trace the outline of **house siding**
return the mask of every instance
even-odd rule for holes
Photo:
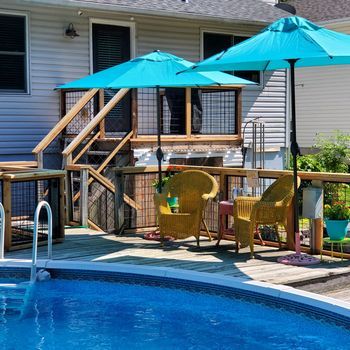
[[[3,159],[7,156],[18,159],[25,157],[31,158],[31,151],[35,146],[57,122],[59,117],[59,97],[58,92],[53,90],[56,86],[81,77],[90,72],[89,47],[89,18],[107,19],[125,21],[130,21],[130,16],[86,10],[82,16],[78,16],[76,9],[54,8],[38,6],[23,7],[18,5],[14,5],[9,1],[1,1],[0,9],[6,10],[25,11],[29,14],[30,48],[30,95],[0,94],[0,154]],[[249,35],[255,34],[260,28],[256,26],[249,26],[230,24],[220,24],[213,22],[167,19],[157,17],[133,15],[136,29],[136,55],[141,55],[156,49],[164,50],[193,61],[198,61],[200,57],[200,42],[201,30],[226,31],[234,34]],[[243,93],[243,122],[255,117],[261,117],[266,123],[266,146],[285,147],[286,93],[285,71],[279,71],[266,73],[264,77],[264,88],[256,87],[245,89]],[[64,29],[71,21],[81,36],[73,40],[63,36]],[[251,133],[251,128],[246,128],[247,144]]]
[[[350,66],[330,66],[328,67],[319,67],[303,68],[296,70],[296,93],[297,115],[297,128],[299,145],[303,148],[308,148],[315,144],[316,134],[331,134],[333,130],[338,129],[346,133],[350,134],[350,101],[349,97],[350,93]],[[346,23],[335,23],[325,25],[330,29],[350,34],[350,21]]]

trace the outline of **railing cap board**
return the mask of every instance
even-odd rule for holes
[[[202,170],[212,174],[222,174],[230,176],[239,176],[243,177],[247,175],[248,172],[254,171],[258,172],[259,177],[264,178],[277,178],[286,174],[292,174],[292,171],[288,170],[253,169],[239,168],[217,167],[198,166],[176,165],[170,165],[166,166],[162,166],[162,171],[180,171],[193,169],[196,170]],[[303,180],[318,180],[326,182],[337,182],[350,183],[350,173],[336,173],[312,172],[298,171],[298,176]],[[125,174],[158,173],[158,166],[147,166],[145,167],[120,167],[114,168],[114,171],[121,172]]]
[[[56,178],[63,177],[66,175],[66,171],[62,170],[53,170],[41,169],[39,170],[34,171],[36,172],[31,171],[9,172],[5,172],[1,174],[1,176],[4,180],[11,181],[23,181],[37,179],[41,179]]]

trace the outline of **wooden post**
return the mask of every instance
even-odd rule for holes
[[[73,164],[72,153],[71,153],[67,155],[63,155],[63,161],[64,167],[70,165],[72,165]]]
[[[3,204],[5,212],[5,247],[5,251],[7,251],[11,248],[12,242],[12,214],[11,187],[11,183],[10,179],[5,179],[4,177],[3,182]]]
[[[323,240],[323,221],[320,217],[319,219],[316,219],[312,220],[312,227],[313,243],[311,247],[311,254],[320,254],[322,246]]]
[[[50,205],[52,212],[52,220],[53,238],[57,238],[57,236],[56,236],[59,231],[60,220],[59,201],[59,180],[58,178],[48,179],[48,202]]]
[[[311,242],[310,246],[311,250],[311,254],[320,254],[322,248],[323,242],[323,219],[321,218],[317,218],[319,219],[314,219],[311,221],[312,225],[311,230]],[[312,180],[312,186],[318,188],[323,189],[323,182],[321,181],[316,180]],[[322,201],[322,209],[323,207],[323,190],[321,195]]]
[[[104,99],[104,89],[99,89],[98,101],[99,103],[99,112],[102,110],[105,104]],[[99,138],[104,139],[105,137],[105,119],[104,119],[100,121],[99,126],[100,134]]]
[[[222,171],[220,174],[220,185],[219,200],[221,201],[228,200],[228,178]]]
[[[136,89],[132,89],[132,95],[131,93],[132,98],[131,111],[131,125],[133,133],[133,138],[137,138],[138,130],[138,90]]]
[[[191,88],[186,88],[185,99],[186,97],[186,117],[185,115],[186,121],[186,134],[187,138],[191,138],[192,128],[192,112],[191,93]]]
[[[115,229],[117,234],[122,234],[125,228],[124,211],[124,183],[125,179],[124,174],[120,171],[116,171],[115,176]]]
[[[65,192],[66,212],[66,223],[68,226],[72,220],[73,222],[73,207],[72,188],[72,171],[67,171],[67,173],[65,177]]]
[[[240,137],[241,137],[241,133],[242,115],[242,90],[243,89],[239,88],[235,90],[235,133]]]
[[[39,169],[43,169],[44,168],[43,161],[44,154],[43,151],[41,151],[36,154],[37,166]]]
[[[66,218],[65,211],[65,202],[64,204],[65,198],[65,180],[68,176],[67,173],[66,175],[59,178],[59,186],[58,191],[59,191],[58,195],[59,203],[59,229],[58,238],[64,238],[65,234],[65,216]]]
[[[294,200],[292,200],[287,212],[287,248],[290,250],[294,250],[295,248],[295,241],[294,222],[294,204],[293,206]]]
[[[89,182],[88,184],[89,176],[89,170],[85,168],[86,169],[82,168],[80,171],[80,224],[83,226],[88,226],[88,192]]]

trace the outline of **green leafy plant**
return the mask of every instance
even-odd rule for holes
[[[337,130],[338,131],[334,131],[332,135],[328,136],[321,134],[318,135],[316,139],[315,148],[320,151],[314,156],[320,165],[325,171],[330,172],[345,173],[349,171],[350,159],[350,134],[345,134]]]
[[[324,210],[324,217],[329,220],[350,220],[350,208],[344,204],[346,203],[344,202],[338,202],[332,205],[325,205]]]
[[[172,176],[170,173],[169,175],[162,177],[161,186],[161,188],[164,188],[165,185],[169,180]],[[158,178],[154,180],[153,179],[152,185],[158,192],[159,190],[159,180]]]

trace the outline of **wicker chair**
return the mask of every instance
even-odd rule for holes
[[[271,185],[267,189],[261,197],[238,197],[234,202],[233,211],[236,246],[236,252],[238,253],[240,247],[250,246],[251,257],[254,257],[254,233],[258,233],[258,225],[273,225],[281,248],[281,243],[278,231],[278,227],[281,223],[286,229],[287,219],[287,212],[292,200],[294,192],[293,187],[293,175],[284,175],[278,179]],[[298,188],[300,185],[300,178],[298,178]],[[263,244],[263,242],[260,235],[258,236]]]
[[[199,240],[201,224],[202,221],[211,241],[211,237],[209,231],[203,217],[203,212],[206,206],[208,200],[216,196],[218,189],[218,185],[214,177],[202,171],[190,170],[175,175],[167,182],[161,194],[155,194],[154,199],[157,210],[158,222],[162,241],[167,234],[178,239],[183,239],[188,237],[195,236],[197,240],[197,244],[199,247]],[[179,209],[179,213],[172,213],[167,201],[167,197],[178,197]]]

